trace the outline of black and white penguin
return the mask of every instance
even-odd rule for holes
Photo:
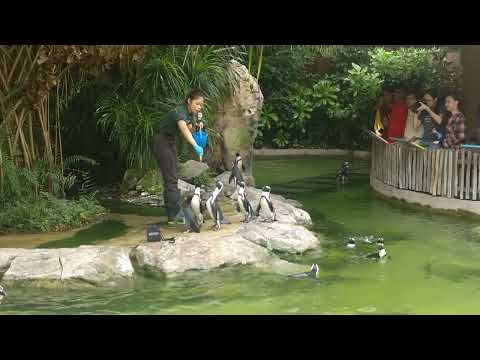
[[[204,220],[202,212],[201,191],[201,187],[196,187],[193,195],[191,199],[190,204],[192,210],[199,224],[203,224]]]
[[[238,211],[243,213],[245,216],[244,222],[246,223],[250,221],[255,216],[254,211],[252,206],[247,198],[246,191],[246,185],[244,181],[241,181],[239,184],[238,196],[237,201],[237,209]]]
[[[206,205],[210,216],[214,222],[212,229],[219,231],[222,218],[221,211],[218,202],[218,197],[223,190],[224,186],[221,181],[217,181],[216,186],[212,194],[208,199]]]
[[[296,274],[289,275],[288,277],[293,278],[304,278],[308,277],[316,279],[318,276],[319,268],[317,264],[315,263],[311,265],[310,271]]]
[[[231,174],[229,180],[229,184],[234,183],[234,184],[236,188],[240,182],[244,181],[242,173],[242,170],[245,171],[245,167],[244,167],[242,158],[238,152],[236,155],[235,161],[233,162],[233,166],[231,172]]]
[[[193,231],[197,233],[200,233],[202,223],[199,222],[191,206],[191,199],[187,198],[184,203],[183,202],[182,208],[184,215],[184,224],[186,228],[185,234],[190,232]]]
[[[383,240],[378,240],[377,243],[377,252],[369,255],[367,255],[367,258],[375,260],[382,260],[386,258],[387,256],[387,255]]]
[[[352,237],[350,237],[346,245],[347,248],[352,249],[356,248],[356,243],[354,238]]]
[[[7,296],[7,292],[6,291],[2,285],[0,285],[0,303],[3,299],[3,298]]]
[[[273,204],[270,198],[271,190],[270,186],[263,186],[262,191],[260,199],[258,206],[256,210],[256,216],[260,216],[260,212],[262,212],[263,213],[265,218],[264,221],[272,221],[270,222],[276,221],[276,214],[274,209]]]
[[[349,162],[345,161],[339,169],[338,169],[336,177],[336,180],[338,183],[345,184],[348,180],[349,182],[350,178],[348,172],[350,166]]]

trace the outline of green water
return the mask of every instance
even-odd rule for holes
[[[453,216],[427,211],[422,208],[384,199],[374,194],[368,186],[368,162],[353,161],[353,183],[338,187],[333,179],[342,158],[306,157],[302,158],[255,159],[255,176],[258,186],[269,184],[274,192],[288,195],[302,202],[316,224],[314,229],[325,238],[322,253],[312,252],[302,256],[289,256],[288,260],[309,264],[314,261],[320,265],[319,280],[292,280],[280,275],[260,273],[249,267],[228,268],[208,273],[200,272],[188,273],[176,279],[162,281],[139,279],[119,289],[109,290],[74,291],[10,288],[9,297],[0,307],[0,313],[41,314],[476,314],[480,313],[480,238],[474,237],[472,231],[478,224],[478,219],[460,216]],[[372,251],[366,244],[353,251],[345,248],[345,240],[348,235],[384,237],[389,259],[383,263],[366,261],[362,255]]]

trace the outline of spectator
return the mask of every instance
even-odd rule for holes
[[[393,99],[393,103],[391,107],[390,117],[390,121],[387,132],[387,139],[394,138],[403,138],[405,129],[405,124],[407,116],[408,110],[407,103],[406,105],[404,91],[398,88],[394,90]]]
[[[383,91],[382,95],[379,99],[375,108],[375,113],[374,130],[377,135],[381,135],[385,137],[386,135],[386,131],[389,125],[390,119],[390,114],[392,102],[392,92],[387,89]]]
[[[466,137],[466,122],[465,117],[459,108],[461,104],[460,98],[456,95],[448,95],[445,100],[445,105],[446,109],[451,115],[448,120],[446,124],[446,129],[445,136],[443,140],[443,147],[448,148],[455,149],[455,150],[459,149],[461,144],[465,143]]]
[[[436,146],[442,134],[441,127],[443,115],[438,105],[438,97],[431,91],[427,91],[423,97],[424,103],[420,101],[420,105],[416,111],[415,120],[415,128],[417,129],[423,125],[423,136],[421,139],[421,144],[428,147]]]
[[[415,93],[409,92],[406,98],[406,103],[408,107],[408,111],[405,128],[404,137],[408,142],[414,138],[422,138],[423,134],[423,126],[418,127],[420,128],[415,128],[415,116],[417,108],[419,105],[417,97]]]

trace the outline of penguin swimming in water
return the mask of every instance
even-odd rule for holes
[[[236,155],[236,157],[231,171],[231,175],[229,179],[229,184],[234,183],[236,189],[240,181],[244,181],[242,173],[242,170],[245,171],[245,167],[244,167],[242,158],[238,152]]]
[[[237,202],[237,210],[241,212],[245,215],[244,223],[248,222],[255,216],[254,211],[250,203],[247,198],[246,193],[246,185],[244,181],[239,182],[239,188]]]
[[[345,161],[342,165],[337,172],[336,179],[337,182],[343,184],[351,180],[350,179],[348,172],[350,166],[349,162]]]
[[[291,278],[305,278],[307,277],[317,279],[318,275],[319,269],[318,265],[315,263],[311,265],[310,271],[296,274],[289,275],[288,277]]]
[[[377,247],[378,251],[375,253],[368,255],[367,254],[367,258],[374,260],[382,260],[386,258],[387,256],[383,240],[378,240],[377,243]]]
[[[6,291],[2,285],[0,285],[0,303],[3,299],[3,298],[7,296],[7,292]]]
[[[356,247],[356,243],[354,238],[352,237],[350,237],[348,241],[346,246],[350,249],[354,249]]]
[[[218,202],[218,197],[223,190],[224,186],[221,181],[216,181],[216,187],[212,194],[208,199],[206,205],[210,216],[214,222],[212,229],[219,231],[222,218],[221,211]]]
[[[271,190],[270,186],[265,186],[262,188],[262,192],[258,206],[256,210],[256,216],[260,216],[260,212],[261,210],[266,217],[265,221],[269,221],[271,222],[276,221],[276,214],[274,209],[273,204],[270,198]]]

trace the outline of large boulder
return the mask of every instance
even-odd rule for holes
[[[319,241],[315,234],[314,234],[302,226],[281,223],[277,222],[269,223],[259,223],[261,222],[242,225],[235,233],[247,240],[251,241],[270,250],[289,253],[302,253],[306,251],[318,248],[319,244]]]
[[[246,169],[245,174],[245,179],[249,185],[254,185],[252,174],[253,146],[257,133],[257,125],[263,104],[263,95],[256,79],[250,74],[245,66],[236,61],[232,61],[229,66],[229,70],[236,79],[231,94],[227,96],[214,115],[215,128],[219,133],[221,137],[218,150],[221,155],[222,164],[224,169],[231,170],[237,151],[242,156],[244,165]]]
[[[157,243],[151,243],[140,245],[132,251],[132,258],[139,268],[151,274],[164,275],[169,276],[185,272],[191,270],[209,270],[218,268],[229,265],[244,265],[270,261],[272,256],[266,249],[253,243],[237,235],[219,236],[213,235],[211,233],[190,234],[177,237],[174,244],[161,242]]]
[[[4,249],[0,249],[0,278],[1,278],[3,274],[7,271],[10,266],[12,261],[18,256],[23,253],[27,251],[26,249],[10,249],[6,248]]]
[[[200,162],[193,160],[188,160],[188,161],[179,165],[178,178],[184,180],[184,181],[188,181],[195,177],[197,177],[201,175],[209,170],[209,166],[206,163]]]
[[[19,249],[0,249],[0,256],[8,257],[13,254],[14,256],[2,278],[5,282],[18,281],[48,281],[72,283],[76,282],[97,285],[106,285],[113,284],[118,280],[129,278],[133,276],[134,270],[129,258],[130,248],[95,246],[82,246],[78,248],[64,249],[43,249],[25,250],[15,253]]]

